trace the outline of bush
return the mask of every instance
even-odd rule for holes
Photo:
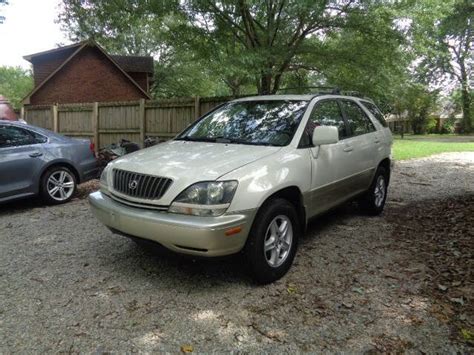
[[[429,118],[426,122],[426,132],[430,134],[437,133],[441,133],[439,132],[438,131],[438,120],[434,118]]]
[[[455,129],[455,121],[456,121],[455,117],[449,117],[449,118],[445,120],[441,126],[440,132],[438,133],[442,134],[445,134],[454,133]]]

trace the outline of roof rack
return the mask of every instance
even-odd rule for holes
[[[309,94],[317,95],[330,94],[337,95],[352,96],[367,99],[364,95],[357,91],[345,90],[341,90],[337,87],[325,86],[306,86],[304,87],[292,87],[282,88],[277,91],[281,91],[297,90],[308,89],[318,89],[318,91],[314,92],[310,92]]]
[[[313,94],[340,94],[340,89],[336,87],[326,86],[306,86],[302,87],[291,87],[281,88],[276,91],[280,91],[298,90],[311,89],[317,89],[320,91],[312,92],[310,93]]]

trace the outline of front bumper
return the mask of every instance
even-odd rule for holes
[[[103,224],[112,229],[133,236],[157,242],[169,249],[181,253],[204,256],[220,256],[234,254],[243,248],[256,212],[256,210],[249,210],[234,214],[227,214],[216,217],[205,217],[174,214],[166,212],[128,206],[118,202],[101,192],[97,191],[89,195],[89,201],[93,213]],[[242,229],[239,233],[226,236],[225,232],[234,227],[241,227]]]

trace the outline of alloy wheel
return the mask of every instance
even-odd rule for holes
[[[265,258],[269,266],[276,268],[282,265],[285,261],[290,253],[293,240],[293,229],[291,221],[286,215],[279,215],[272,220],[267,229],[264,240],[264,250]]]
[[[47,182],[47,189],[49,196],[53,199],[57,201],[64,201],[71,197],[74,191],[75,187],[74,177],[68,172],[64,170],[57,170],[50,175]]]

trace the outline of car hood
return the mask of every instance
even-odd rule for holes
[[[173,182],[168,191],[159,202],[166,205],[179,193],[191,184],[201,181],[212,181],[231,171],[269,155],[273,154],[281,149],[280,147],[257,146],[236,144],[178,141],[171,141],[132,153],[113,161],[110,167],[146,174],[171,178]]]

